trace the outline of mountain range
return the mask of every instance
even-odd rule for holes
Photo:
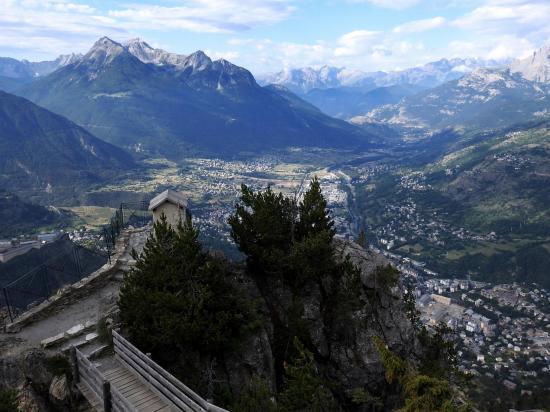
[[[377,87],[372,89],[361,87],[347,87],[347,86],[324,89],[313,89],[300,97],[322,110],[325,113],[336,118],[347,119],[363,114],[383,105],[394,104],[400,102],[402,98],[413,95],[426,89],[420,86],[407,84],[400,84],[396,85]]]
[[[26,83],[28,83],[37,78],[48,74],[68,64],[75,62],[83,56],[76,54],[69,54],[67,55],[61,55],[53,61],[48,61],[32,62],[25,60],[18,60],[6,57],[0,57],[0,89],[9,92],[14,90]]]
[[[138,39],[122,44],[105,37],[96,42],[83,57],[18,89],[17,93],[48,109],[67,117],[102,139],[126,148],[160,154],[170,158],[179,158],[195,153],[235,154],[295,146],[342,147],[367,147],[372,139],[368,134],[349,123],[331,118],[313,106],[277,88],[259,86],[250,72],[223,59],[213,61],[201,50],[186,56],[173,54],[155,49]]]
[[[356,87],[368,89],[379,87],[399,85],[413,85],[425,88],[432,88],[448,81],[457,79],[478,68],[485,67],[498,67],[506,65],[506,61],[487,60],[474,58],[463,59],[458,57],[451,59],[443,59],[417,67],[387,72],[379,71],[372,72],[335,67],[326,65],[318,69],[309,67],[293,69],[286,69],[276,73],[259,76],[259,84],[276,84],[284,86],[297,94],[304,95],[314,89],[329,89],[343,87]]]
[[[550,116],[550,57],[549,46],[536,51],[533,56],[515,61],[505,68],[498,69],[480,68],[457,80],[447,82],[437,87],[403,98],[399,103],[376,108],[365,115],[356,117],[351,121],[357,124],[375,122],[380,122],[403,127],[410,131],[418,130],[422,132],[452,127],[459,130],[471,130],[489,128],[500,128],[532,120],[540,120]]]
[[[532,55],[526,58],[516,60],[510,64],[509,69],[511,73],[519,73],[526,79],[541,83],[550,83],[550,44],[532,53]]]
[[[287,88],[333,117],[348,119],[384,105],[397,103],[403,98],[427,89],[435,87],[452,80],[458,79],[480,67],[495,67],[503,65],[503,62],[491,60],[453,58],[455,59],[443,59],[420,66],[398,71],[385,72],[381,71],[371,72],[326,66],[316,69],[308,67],[299,69],[289,69],[273,74],[260,77],[261,84],[277,84]]]
[[[130,155],[121,149],[99,139],[69,120],[40,107],[23,98],[0,91],[0,188],[16,193],[26,201],[47,199],[74,203],[90,186],[104,184],[109,180],[122,177],[131,169],[137,167]]]
[[[476,129],[504,127],[516,123],[547,116],[549,104],[549,86],[532,82],[505,70],[501,71],[478,69],[471,74],[462,78],[405,98],[397,104],[385,106],[375,109],[364,116],[357,117],[351,120],[357,124],[373,121],[405,127],[410,130],[431,130],[449,127],[460,129]]]

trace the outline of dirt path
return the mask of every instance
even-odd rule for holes
[[[111,279],[104,287],[92,291],[85,297],[62,308],[48,317],[25,326],[22,330],[16,333],[0,333],[0,342],[17,342],[17,344],[11,345],[10,352],[18,352],[31,347],[38,347],[41,341],[66,331],[75,325],[84,324],[89,321],[96,322],[106,313],[116,305],[119,291],[122,281],[122,271],[114,274]],[[140,253],[148,235],[147,231],[131,233],[125,251],[118,261],[126,261],[131,259],[130,253],[133,248]]]

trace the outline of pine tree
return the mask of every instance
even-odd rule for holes
[[[386,371],[385,374],[387,382],[391,384],[395,383],[401,386],[403,392],[404,406],[396,411],[399,412],[422,412],[426,411],[441,412],[465,412],[468,407],[460,408],[456,407],[453,402],[453,390],[448,380],[420,373],[409,363],[393,353],[389,350],[380,338],[376,337],[373,340]]]
[[[296,226],[297,234],[297,238],[301,239],[318,234],[325,231],[331,238],[335,235],[334,223],[327,208],[327,203],[322,193],[318,178],[315,176],[311,181],[308,189],[299,205],[299,221]]]
[[[285,412],[296,412],[300,411],[309,412],[333,412],[339,410],[331,391],[317,369],[314,359],[313,354],[305,348],[298,338],[294,338],[294,348],[296,355],[292,360],[285,368],[285,381],[283,389],[279,397],[279,401],[280,409]]]
[[[193,227],[190,216],[174,230],[166,223],[166,217],[162,216],[154,226],[153,235],[147,240],[143,253],[136,257],[136,268],[125,277],[119,300],[122,321],[134,342],[143,350],[158,354],[168,353],[181,354],[188,350],[195,350],[202,353],[214,354],[236,345],[253,319],[250,307],[230,280],[231,275],[225,262],[211,257],[204,252],[198,240],[199,232]]]
[[[228,220],[231,227],[231,235],[238,247],[247,257],[247,263],[252,272],[258,275],[280,274],[285,262],[285,258],[291,246],[293,221],[293,202],[281,193],[275,194],[269,186],[266,191],[255,193],[244,184],[241,187],[241,197],[234,214]]]
[[[243,389],[239,395],[239,397],[236,402],[234,402],[230,409],[233,412],[277,412],[278,410],[277,406],[274,401],[275,397],[265,380],[255,376],[248,383]]]

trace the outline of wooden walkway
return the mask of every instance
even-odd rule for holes
[[[201,397],[170,374],[114,330],[112,332],[115,356],[109,370],[101,371],[76,348],[72,347],[71,353],[74,377],[78,387],[93,409],[100,412],[229,412],[224,409],[216,406]]]
[[[111,386],[116,388],[123,397],[137,410],[141,412],[166,412],[174,410],[168,404],[155,393],[150,390],[148,386],[133,373],[124,367],[120,366],[103,373],[105,377],[111,384]]]
[[[95,412],[104,412],[103,404],[102,399],[97,396],[85,383],[80,382],[76,384],[76,385],[79,390]]]

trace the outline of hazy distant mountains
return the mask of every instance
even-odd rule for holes
[[[0,91],[0,188],[6,189],[22,196],[31,193],[41,199],[53,199],[71,201],[77,198],[89,187],[96,184],[103,184],[109,179],[123,177],[126,172],[135,166],[131,156],[121,149],[96,138],[87,131],[59,115],[50,112],[22,98]]]
[[[21,87],[25,84],[31,82],[37,78],[48,74],[65,65],[69,64],[78,60],[82,55],[70,54],[68,55],[61,55],[56,59],[52,61],[30,62],[26,60],[20,61],[12,58],[4,57],[0,57],[0,90],[11,92]]]
[[[397,71],[385,72],[381,71],[371,72],[326,66],[316,69],[310,67],[295,69],[288,69],[277,73],[259,76],[259,83],[264,84],[276,84],[284,86],[297,94],[306,94],[314,89],[325,89],[347,87],[372,89],[378,87],[382,87],[398,85],[414,85],[423,88],[431,88],[448,81],[457,79],[477,68],[484,67],[495,67],[504,66],[505,62],[501,61],[477,59],[465,59],[456,58],[452,59],[444,59],[421,66]]]
[[[173,54],[152,48],[138,39],[122,44],[103,37],[82,58],[30,83],[19,89],[18,93],[47,108],[71,119],[99,137],[118,145],[136,150],[144,150],[175,158],[198,152],[232,154],[293,146],[348,147],[365,147],[369,142],[369,136],[357,127],[327,116],[314,107],[287,95],[276,88],[265,88],[258,85],[250,72],[223,59],[214,61],[200,51],[187,56]]]
[[[400,102],[402,98],[418,93],[426,89],[420,86],[407,84],[378,87],[372,89],[360,87],[340,87],[324,89],[314,89],[301,96],[305,100],[309,102],[320,109],[325,113],[338,118],[349,119],[355,116],[363,114],[383,105],[394,104]]]
[[[32,78],[46,75],[65,65],[73,63],[79,60],[83,56],[79,54],[70,54],[66,55],[61,55],[56,59],[52,61],[31,62],[26,60],[20,61],[12,58],[0,57],[0,76],[11,78]]]
[[[444,59],[421,66],[399,71],[385,72],[365,72],[357,70],[324,66],[319,69],[307,68],[285,70],[278,73],[264,76],[259,79],[262,84],[276,84],[287,88],[316,106],[329,115],[346,119],[362,114],[382,105],[398,103],[402,98],[462,77],[479,67],[497,67],[505,63],[491,60],[473,59],[456,59]]]
[[[364,116],[356,117],[353,121],[359,124],[372,121],[423,130],[439,129],[449,127],[466,130],[471,129],[498,128],[532,120],[539,120],[550,117],[550,84],[548,75],[550,71],[550,57],[549,48],[547,47],[536,52],[532,57],[514,62],[505,69],[477,69],[462,78],[445,83],[437,87],[405,98],[397,104],[385,106],[375,109]]]
[[[12,91],[24,84],[30,82],[38,77],[46,75],[65,65],[75,62],[83,56],[76,54],[70,54],[68,55],[61,55],[56,59],[52,61],[30,62],[26,60],[20,61],[12,58],[0,57],[0,90],[8,91]]]

